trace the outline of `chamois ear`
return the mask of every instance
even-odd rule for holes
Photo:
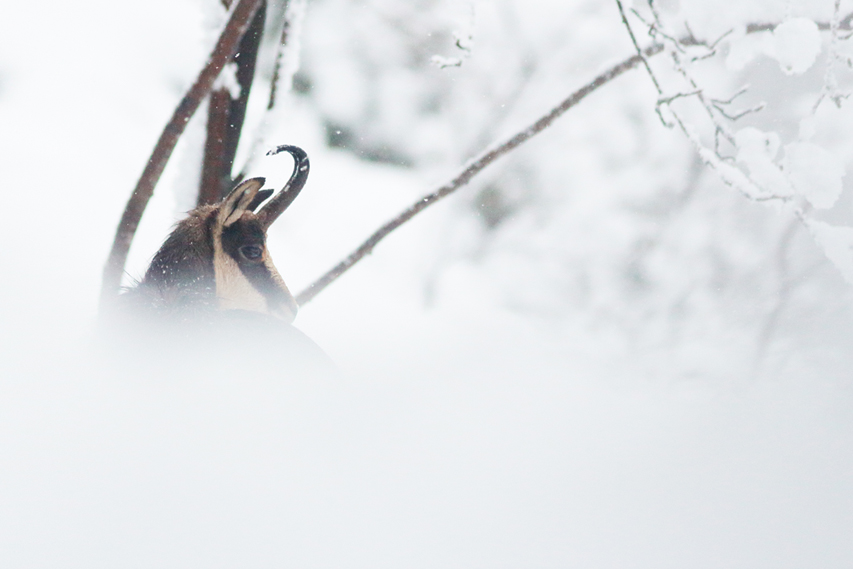
[[[267,199],[275,192],[271,189],[266,189],[258,191],[254,198],[246,210],[253,212]]]
[[[250,205],[252,204],[258,192],[265,182],[265,178],[258,177],[245,180],[232,190],[220,204],[217,216],[217,223],[223,227],[228,227],[239,219],[247,211],[251,211]]]

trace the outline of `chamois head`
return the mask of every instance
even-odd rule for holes
[[[297,304],[274,265],[266,246],[266,234],[269,227],[290,204],[305,184],[309,170],[309,161],[304,150],[293,146],[280,146],[269,154],[285,151],[294,157],[294,171],[284,188],[255,214],[256,210],[274,191],[261,189],[265,178],[251,178],[240,183],[218,204],[201,206],[191,211],[185,219],[178,223],[154,257],[142,280],[128,295],[160,311],[180,315],[186,315],[212,309],[246,311],[269,314],[290,322],[296,317]]]

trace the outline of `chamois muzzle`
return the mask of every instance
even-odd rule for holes
[[[305,184],[309,173],[309,160],[305,151],[298,147],[289,145],[281,145],[267,153],[267,155],[274,155],[284,151],[288,152],[294,158],[294,168],[291,177],[282,189],[264,206],[257,213],[258,219],[265,231],[269,228],[272,224],[289,206],[297,196]]]

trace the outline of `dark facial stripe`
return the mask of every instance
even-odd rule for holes
[[[288,294],[280,287],[276,278],[264,263],[249,263],[245,261],[238,260],[238,265],[241,271],[253,286],[257,290],[266,298],[271,309],[276,309],[289,308],[290,298]]]
[[[236,262],[242,273],[257,291],[266,299],[271,310],[282,309],[293,311],[292,298],[280,285],[280,277],[267,267],[262,258],[255,260],[246,259],[240,252],[240,248],[248,246],[255,246],[265,250],[265,234],[259,222],[255,218],[242,218],[224,230],[222,236],[222,244],[224,252]]]

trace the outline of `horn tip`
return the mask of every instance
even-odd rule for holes
[[[298,156],[306,155],[305,151],[301,148],[293,145],[280,145],[266,152],[266,156],[271,156],[283,152],[287,152],[293,155],[300,155]]]

